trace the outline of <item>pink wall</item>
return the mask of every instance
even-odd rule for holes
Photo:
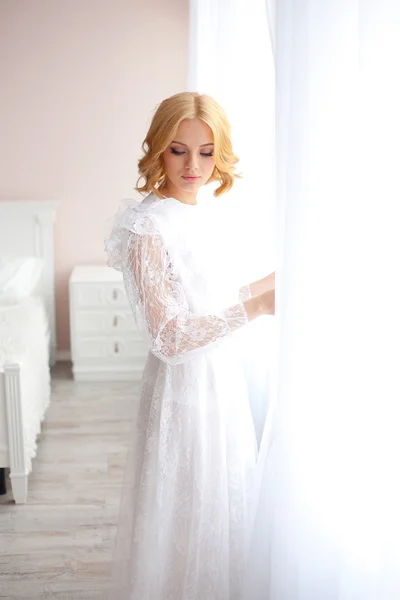
[[[59,204],[55,234],[56,301],[58,348],[69,348],[68,279],[74,264],[104,264],[103,240],[104,221],[115,212],[120,199],[135,196],[136,167],[142,141],[154,108],[163,98],[186,88],[188,31],[188,0],[19,0],[0,0],[0,191],[0,200],[57,200]]]

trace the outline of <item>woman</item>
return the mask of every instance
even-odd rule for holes
[[[242,574],[245,557],[249,510],[257,447],[238,344],[234,332],[259,316],[274,313],[274,275],[240,288],[228,269],[232,258],[224,244],[224,232],[218,223],[212,206],[197,202],[198,191],[205,183],[218,182],[215,198],[226,192],[233,186],[237,159],[232,150],[229,124],[221,107],[209,96],[186,92],[167,98],[158,107],[143,145],[144,155],[139,162],[139,174],[144,183],[136,189],[148,195],[140,205],[126,207],[116,218],[113,230],[106,244],[110,265],[122,271],[128,296],[138,323],[145,333],[150,349],[142,383],[139,413],[136,421],[133,446],[128,463],[118,531],[115,570],[110,598],[128,600],[233,600],[241,598]],[[223,227],[230,228],[227,217]]]

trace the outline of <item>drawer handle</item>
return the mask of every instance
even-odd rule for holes
[[[116,300],[118,299],[118,291],[119,290],[115,289],[113,291],[113,299]]]
[[[119,353],[119,345],[117,341],[114,345],[114,351],[115,353]]]
[[[118,316],[116,316],[118,315],[114,316],[113,322],[113,326],[116,327],[118,326]]]

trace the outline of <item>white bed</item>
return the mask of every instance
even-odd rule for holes
[[[24,299],[13,305],[0,307],[0,470],[8,467],[14,501],[20,503],[27,503],[28,478],[36,451],[37,437],[50,400],[50,363],[54,363],[56,347],[53,251],[53,227],[56,209],[56,202],[17,202],[0,201],[0,255],[10,259],[35,255],[43,260],[43,270],[36,297]],[[35,345],[29,344],[28,340],[35,340]]]

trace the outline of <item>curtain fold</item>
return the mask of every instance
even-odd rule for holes
[[[276,30],[276,0],[265,0],[265,4],[266,8],[268,23],[270,42],[273,55],[275,57]]]
[[[277,307],[279,354],[274,400],[275,410],[267,422],[260,454],[259,498],[251,547],[245,599],[259,600],[397,600],[400,596],[400,485],[397,462],[400,455],[399,428],[399,288],[397,278],[400,243],[397,235],[399,186],[397,174],[399,123],[398,57],[400,53],[400,7],[396,1],[314,0],[280,0],[276,7],[275,55],[276,59],[276,170],[278,246]]]

